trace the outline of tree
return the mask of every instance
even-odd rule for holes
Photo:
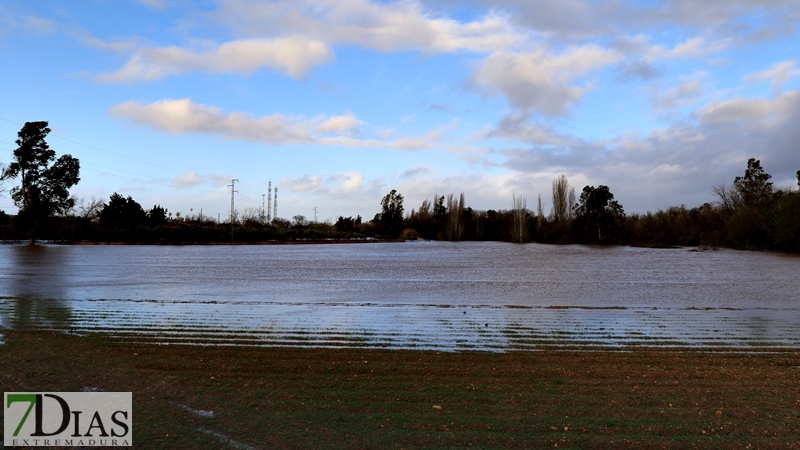
[[[135,228],[144,224],[147,220],[147,216],[141,205],[129,196],[125,198],[115,192],[110,198],[109,202],[99,214],[101,225],[109,229]]]
[[[528,213],[526,199],[524,195],[520,195],[512,194],[512,242],[522,243],[527,240],[527,233],[528,229],[527,224],[527,219]]]
[[[575,201],[575,197],[574,188],[570,187],[566,175],[562,174],[560,176],[552,180],[552,194],[553,208],[551,216],[554,222],[562,222],[568,220],[571,216]]]
[[[458,241],[463,238],[464,230],[463,218],[465,206],[465,199],[463,191],[458,199],[452,193],[447,196],[447,203],[446,212],[447,216],[446,233],[448,240],[453,241]]]
[[[434,195],[433,211],[433,215],[438,218],[444,216],[447,211],[447,207],[443,205],[445,197],[441,196],[437,197],[438,193]]]
[[[772,176],[766,173],[760,164],[760,161],[753,158],[749,158],[744,177],[736,177],[734,181],[734,187],[739,194],[743,204],[747,206],[763,208],[768,205],[772,196],[773,188],[773,183],[768,181]]]
[[[78,216],[85,219],[95,219],[102,210],[105,205],[101,199],[92,196],[89,201],[83,198],[79,199],[77,204],[73,209]]]
[[[403,196],[393,189],[382,199],[381,204],[382,210],[380,214],[380,222],[383,226],[386,236],[395,237],[399,236],[403,228],[403,216],[404,212],[403,205]]]
[[[166,224],[168,211],[164,208],[159,205],[154,205],[152,209],[147,212],[148,221],[149,225],[153,227],[162,225]]]
[[[79,174],[80,167],[78,159],[66,154],[55,160],[55,152],[50,149],[45,139],[50,130],[46,121],[27,122],[18,133],[17,147],[14,151],[14,160],[3,170],[1,178],[5,180],[20,177],[20,185],[11,189],[11,196],[19,210],[16,221],[25,231],[31,244],[34,244],[38,231],[48,218],[58,213],[66,213],[74,206],[75,200],[69,196],[69,189],[80,181]]]
[[[596,188],[589,186],[584,187],[580,197],[579,204],[575,206],[576,224],[583,233],[585,238],[594,241],[593,236],[597,235],[597,242],[602,242],[611,238],[618,228],[619,222],[625,218],[625,214],[621,205],[617,202],[607,186],[601,185]]]

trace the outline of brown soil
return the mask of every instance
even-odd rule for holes
[[[544,448],[799,448],[800,440],[800,352],[792,350],[758,353],[644,350],[624,351],[557,351],[493,353],[481,352],[448,353],[386,350],[175,346],[124,343],[99,335],[80,337],[44,331],[5,331],[6,345],[0,345],[0,385],[4,391],[78,391],[86,387],[134,393],[134,446],[138,448],[276,448]],[[213,411],[213,418],[194,413],[188,409]]]

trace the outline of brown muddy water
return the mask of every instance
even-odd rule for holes
[[[103,332],[128,340],[225,345],[368,347],[451,350],[506,350],[569,345],[611,347],[646,346],[743,348],[798,347],[800,340],[800,258],[772,253],[727,250],[659,249],[492,243],[411,242],[337,245],[215,246],[106,246],[0,245],[0,328],[48,328],[75,333]]]

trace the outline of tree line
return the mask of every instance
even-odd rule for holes
[[[793,187],[776,188],[758,160],[750,158],[743,176],[736,176],[732,184],[713,187],[717,200],[688,210],[684,205],[642,214],[626,214],[608,186],[585,186],[578,197],[564,174],[552,180],[549,212],[545,213],[545,202],[538,195],[534,209],[528,208],[526,196],[514,194],[509,209],[480,210],[467,206],[464,194],[436,195],[406,212],[402,194],[393,189],[381,199],[379,212],[370,220],[355,217],[340,217],[334,222],[312,223],[300,214],[289,220],[278,218],[266,221],[262,211],[247,207],[222,223],[203,215],[171,213],[159,204],[147,210],[132,198],[115,193],[105,202],[99,199],[77,199],[69,195],[69,189],[79,181],[79,161],[67,154],[57,159],[44,139],[50,131],[47,122],[28,122],[19,132],[13,162],[2,170],[2,179],[20,181],[9,191],[20,212],[12,217],[0,211],[0,239],[6,241],[27,240],[32,243],[38,239],[58,242],[203,243],[234,241],[242,242],[360,240],[364,239],[534,242],[558,244],[607,244],[653,246],[693,246],[767,249],[800,253],[800,190]]]
[[[512,195],[511,208],[504,210],[476,210],[465,206],[464,194],[443,196],[434,195],[433,200],[424,200],[418,209],[413,209],[401,220],[384,218],[385,209],[376,218],[383,225],[382,232],[395,235],[402,228],[399,237],[407,239],[464,240],[497,240],[513,242],[534,242],[556,244],[608,244],[662,247],[680,246],[723,247],[750,249],[766,249],[800,253],[800,171],[797,172],[797,187],[775,187],[769,174],[764,171],[759,160],[750,158],[743,176],[736,176],[731,185],[722,185],[712,188],[718,200],[690,209],[682,205],[654,212],[627,214],[607,186],[585,186],[577,197],[564,174],[552,180],[550,213],[545,213],[544,203],[539,195],[534,209],[529,209],[525,196]],[[395,210],[387,217],[392,218],[398,216]],[[397,192],[386,195],[397,197]]]

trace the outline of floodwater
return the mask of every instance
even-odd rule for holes
[[[230,246],[108,246],[0,245],[0,328],[49,328],[77,333],[106,332],[121,339],[223,345],[353,346],[450,350],[502,350],[564,346],[797,347],[800,340],[800,257],[770,253],[727,250],[659,249],[496,243],[409,242],[312,245]]]

